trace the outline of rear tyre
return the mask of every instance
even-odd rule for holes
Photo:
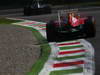
[[[54,25],[54,22],[52,21],[46,24],[46,28],[47,40],[49,42],[54,42],[56,39],[55,29],[53,25]]]
[[[87,20],[86,19],[85,28],[86,38],[89,38],[97,36],[96,35],[96,31],[94,18],[93,17],[89,16]]]

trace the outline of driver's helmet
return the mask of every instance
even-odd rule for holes
[[[79,18],[80,17],[78,13],[72,12],[67,13],[68,15],[68,17],[72,17]]]

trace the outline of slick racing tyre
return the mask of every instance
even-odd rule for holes
[[[47,40],[49,42],[54,42],[56,39],[55,29],[53,25],[53,21],[50,21],[50,22],[46,24],[46,28]]]
[[[85,23],[85,27],[84,30],[85,28],[86,38],[88,38],[95,37],[96,33],[95,22],[93,17],[89,16]]]

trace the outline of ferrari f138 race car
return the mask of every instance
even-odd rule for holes
[[[59,10],[58,13],[58,19],[56,20],[52,20],[46,24],[46,28],[47,40],[50,42],[64,41],[77,39],[84,38],[88,38],[95,37],[96,32],[95,25],[95,20],[93,16],[84,16],[80,13],[79,12],[78,10]]]

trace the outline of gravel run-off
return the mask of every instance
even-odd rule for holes
[[[39,57],[40,53],[40,46],[37,40],[33,35],[31,31],[27,29],[19,27],[16,27],[12,25],[0,25],[0,75],[24,75],[31,70],[32,65],[34,64]]]

